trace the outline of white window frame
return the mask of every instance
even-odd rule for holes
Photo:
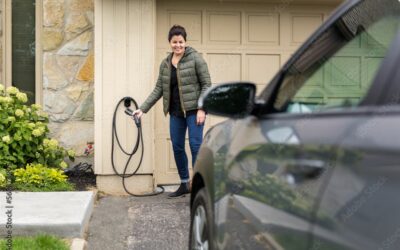
[[[1,42],[3,50],[1,61],[2,59],[3,70],[1,78],[1,82],[7,87],[12,86],[12,0],[4,0],[1,2],[2,14],[2,23],[3,37]],[[35,28],[35,103],[43,105],[43,88],[42,79],[43,71],[42,58],[43,54],[42,49],[41,42],[43,6],[43,0],[36,0],[35,11],[35,21],[36,19]]]

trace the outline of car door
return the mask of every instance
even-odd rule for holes
[[[226,169],[226,204],[224,214],[224,227],[218,238],[219,249],[309,249],[313,247],[311,231],[320,233],[318,237],[329,237],[329,229],[336,223],[329,215],[330,210],[318,209],[319,200],[339,162],[345,160],[354,161],[359,156],[352,151],[344,151],[339,147],[341,142],[349,136],[349,129],[356,121],[348,118],[376,102],[370,95],[371,91],[381,91],[386,88],[385,84],[375,85],[373,80],[391,41],[397,24],[390,14],[397,13],[399,2],[392,0],[388,0],[378,7],[379,1],[361,1],[345,12],[312,39],[307,48],[299,52],[284,70],[259,98],[259,103],[266,102],[255,115],[236,121],[233,130],[235,134],[227,150]],[[353,246],[350,241],[343,246]],[[379,8],[379,13],[371,13]]]
[[[323,195],[319,206],[318,213],[323,213],[331,221],[331,225],[323,225],[316,220],[313,230],[313,247],[320,249],[400,249],[400,216],[398,212],[400,205],[398,194],[400,187],[400,117],[399,113],[400,75],[398,68],[400,61],[400,34],[399,32],[386,56],[374,80],[377,85],[387,85],[385,89],[375,92],[373,96],[376,102],[366,109],[353,112],[351,116],[344,114],[344,122],[348,124],[347,135],[342,140],[338,148],[341,156],[337,161],[328,185]],[[396,19],[392,19],[394,28],[386,23],[384,30],[388,39],[400,29],[400,10]]]
[[[326,119],[322,118],[313,119],[312,125],[303,127],[304,120],[297,118],[285,118],[273,120],[250,117],[237,122],[240,130],[233,140],[228,153],[232,158],[229,162],[226,178],[226,188],[228,195],[218,201],[226,201],[224,233],[219,239],[220,249],[308,249],[310,242],[310,233],[313,212],[320,189],[326,178],[325,170],[335,158],[336,154],[335,144],[337,137],[332,135]],[[323,137],[317,137],[312,134],[317,129],[323,133]],[[304,158],[304,152],[306,145],[308,148],[309,158]],[[323,145],[319,144],[321,139],[327,142]]]

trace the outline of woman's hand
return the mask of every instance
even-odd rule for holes
[[[205,121],[206,117],[206,114],[204,110],[199,109],[197,112],[196,123],[198,125],[203,125]]]
[[[133,112],[133,116],[135,116],[140,119],[143,114],[144,114],[142,110],[138,109]]]

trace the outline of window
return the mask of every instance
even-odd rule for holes
[[[41,62],[39,44],[35,41],[40,40],[41,22],[41,15],[42,1],[30,0],[9,0],[1,2],[1,16],[3,25],[2,40],[2,57],[3,66],[1,69],[1,82],[7,86],[15,86],[28,95],[30,103],[41,102],[40,88],[36,85],[41,81]]]
[[[342,17],[310,46],[288,70],[278,91],[277,98],[274,103],[274,107],[278,112],[297,113],[307,113],[334,108],[343,108],[357,106],[365,96],[371,85],[384,57],[387,53],[393,39],[400,27],[400,2],[387,0],[388,4],[376,6],[377,2],[364,1]]]
[[[36,22],[35,17],[35,0],[12,0],[12,40],[12,85],[15,86],[27,94],[31,103],[35,101],[35,56],[36,52],[35,45],[35,26]]]

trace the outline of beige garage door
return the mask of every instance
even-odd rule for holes
[[[286,3],[275,4],[261,3],[228,3],[224,1],[213,2],[191,1],[171,1],[163,0],[157,2],[157,55],[155,68],[158,69],[159,64],[170,50],[167,39],[168,29],[175,24],[179,24],[185,27],[188,33],[188,44],[200,52],[208,63],[213,84],[231,81],[251,81],[257,84],[259,93],[282,65],[311,33],[324,21],[335,6],[297,5]],[[157,183],[164,184],[179,183],[179,178],[174,161],[168,126],[169,122],[168,117],[163,116],[161,101],[156,105],[155,140],[156,159],[155,174]],[[209,116],[206,123],[206,129],[222,120],[220,118]],[[191,162],[189,146],[187,145],[188,158]]]

